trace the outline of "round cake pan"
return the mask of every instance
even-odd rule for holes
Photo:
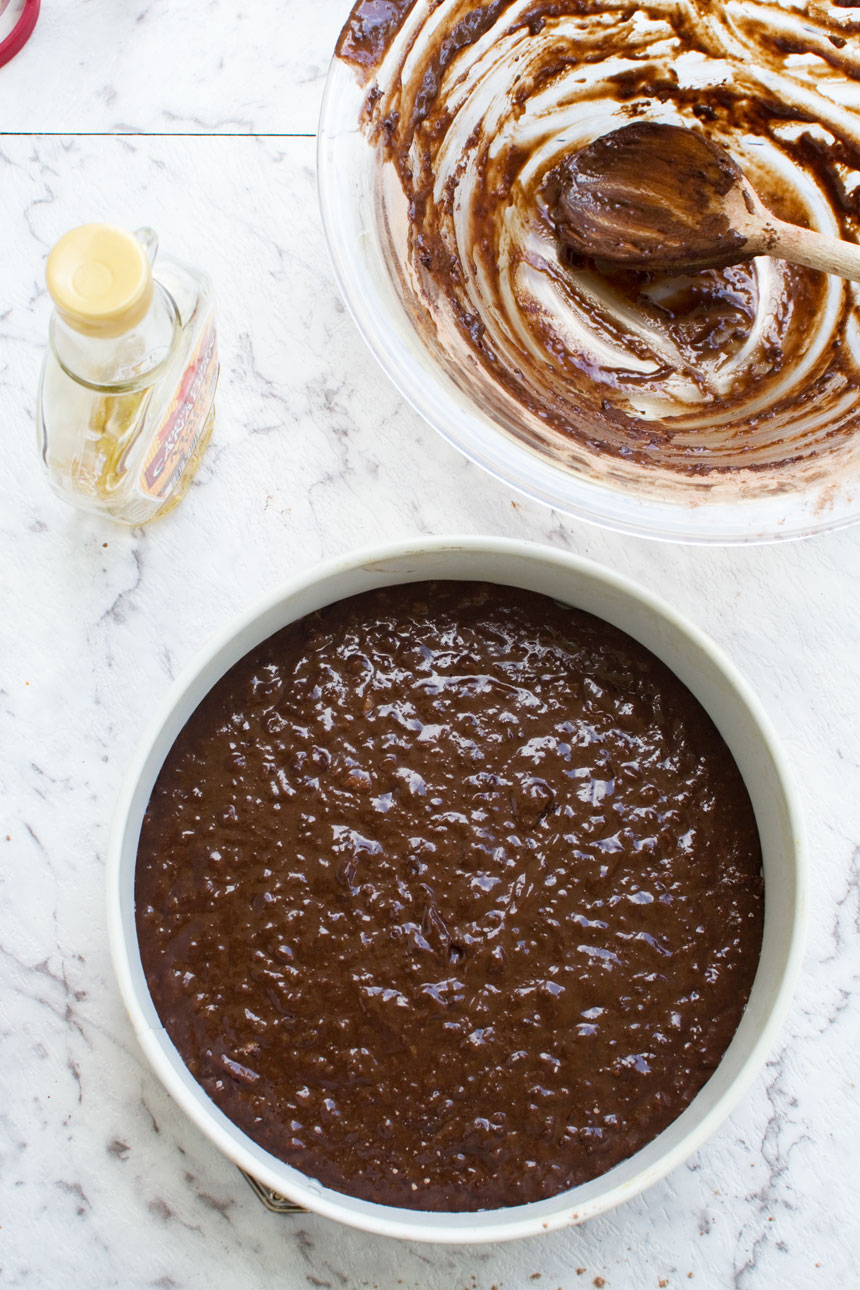
[[[170,689],[136,751],[121,790],[109,847],[108,920],[114,965],[122,996],[145,1054],[162,1083],[193,1121],[227,1157],[267,1188],[312,1211],[377,1234],[437,1242],[489,1242],[525,1236],[580,1222],[607,1210],[655,1183],[695,1151],[728,1115],[763,1064],[788,1004],[800,958],[804,910],[802,845],[796,800],[782,756],[767,718],[750,687],[710,640],[663,602],[612,571],[578,557],[529,543],[491,538],[457,537],[402,542],[338,558],[297,577],[225,627]],[[665,662],[702,703],[726,741],[742,773],[753,804],[762,843],[765,890],[765,925],[759,968],[742,1021],[719,1066],[688,1108],[642,1150],[596,1179],[545,1201],[484,1212],[454,1213],[418,1212],[359,1200],[327,1188],[263,1150],[226,1118],[191,1076],[158,1018],[142,968],[135,927],[134,878],[140,828],[154,782],[177,735],[212,685],[247,652],[288,623],[336,600],[378,587],[428,579],[481,580],[533,590],[596,615],[633,636]]]

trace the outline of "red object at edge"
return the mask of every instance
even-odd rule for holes
[[[0,67],[8,62],[24,45],[31,35],[40,11],[40,0],[25,0],[24,7],[17,23],[11,32],[0,44]]]

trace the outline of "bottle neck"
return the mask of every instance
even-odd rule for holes
[[[178,312],[171,296],[161,284],[155,281],[151,306],[146,315],[135,328],[118,336],[103,338],[83,335],[72,328],[55,312],[50,323],[50,343],[58,363],[71,378],[79,383],[101,391],[129,392],[151,384],[170,357],[178,338],[180,324]]]

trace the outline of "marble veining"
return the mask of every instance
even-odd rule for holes
[[[191,4],[176,4],[163,0],[53,0],[43,3],[37,25],[26,47],[0,74],[0,127],[3,131],[227,134],[236,133],[313,134],[329,60],[346,11],[341,3],[286,0],[270,6],[237,5],[225,0],[198,0]]]
[[[0,1038],[0,1282],[3,1286],[194,1290],[216,1286],[450,1290],[688,1287],[796,1290],[857,1284],[860,1124],[854,1063],[860,1044],[860,670],[860,528],[807,541],[745,550],[691,549],[638,541],[581,525],[511,494],[448,447],[405,406],[376,368],[344,310],[331,276],[316,209],[313,138],[231,137],[277,127],[312,132],[325,63],[341,15],[295,0],[269,15],[220,4],[45,3],[37,34],[22,57],[0,71],[0,119],[5,130],[70,130],[78,133],[0,137],[0,376],[4,461],[0,543],[4,611],[0,616]],[[103,859],[113,802],[131,750],[154,703],[218,625],[275,584],[320,559],[374,540],[443,531],[530,537],[595,558],[663,595],[712,635],[742,668],[770,713],[804,795],[812,879],[810,941],[795,1004],[766,1067],[725,1126],[690,1161],[644,1195],[582,1227],[506,1246],[450,1249],[378,1240],[313,1217],[268,1215],[242,1178],[172,1103],[141,1056],[112,977],[105,932]],[[72,224],[91,218],[157,226],[164,247],[206,266],[217,284],[222,370],[214,443],[189,497],[174,514],[144,530],[124,530],[70,511],[48,491],[33,449],[33,404],[49,309],[42,280],[45,251]],[[147,137],[171,129],[202,137]]]

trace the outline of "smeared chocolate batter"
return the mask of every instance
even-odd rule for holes
[[[728,220],[723,202],[727,194],[743,191],[743,174],[732,158],[698,131],[644,120],[611,131],[570,156],[547,176],[542,194],[563,250],[576,256],[625,263],[639,269],[720,268],[752,258],[752,252],[743,253],[747,238]]]
[[[860,82],[860,21],[850,9],[817,5],[725,4],[611,0],[492,0],[478,5],[457,0],[358,0],[340,38],[338,53],[367,88],[362,126],[382,168],[395,170],[408,212],[407,252],[391,252],[392,273],[427,345],[448,373],[504,432],[580,474],[675,500],[798,492],[834,479],[838,470],[857,480],[860,365],[860,312],[856,292],[826,275],[776,261],[709,270],[679,293],[657,272],[619,276],[595,258],[559,255],[554,222],[541,193],[549,175],[592,141],[631,121],[659,121],[695,129],[729,150],[769,209],[781,218],[856,240],[860,226],[860,116],[842,100]],[[378,225],[398,228],[398,204],[380,178]],[[700,326],[704,307],[720,319],[718,327]]]
[[[758,837],[749,799],[732,757],[702,708],[667,668],[629,637],[588,615],[520,590],[462,583],[424,583],[373,592],[336,604],[281,631],[237,664],[205,698],[176,741],[154,788],[141,833],[136,882],[137,927],[143,964],[158,1013],[193,1075],[222,1110],[258,1143],[328,1186],[366,1199],[412,1208],[468,1211],[534,1201],[601,1174],[648,1142],[687,1106],[718,1063],[738,1024],[756,971],[762,932],[763,900]]]

